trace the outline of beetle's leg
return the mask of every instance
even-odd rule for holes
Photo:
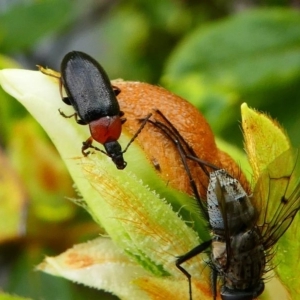
[[[190,273],[189,273],[180,265],[183,263],[189,260],[197,255],[201,253],[211,245],[212,241],[213,240],[211,240],[204,242],[197,246],[185,254],[181,256],[178,257],[175,264],[176,264],[176,267],[187,277],[189,285],[189,292],[190,300],[192,300],[192,294],[191,277]]]
[[[61,74],[58,72],[51,69],[45,68],[39,65],[37,65],[38,68],[40,72],[41,72],[46,75],[59,79],[61,78]]]
[[[90,151],[86,151],[88,152],[84,151],[92,147],[92,143],[93,141],[92,137],[89,137],[87,140],[82,143],[83,145],[81,150],[83,155],[86,156],[90,154]]]
[[[66,104],[68,105],[72,105],[71,101],[70,101],[69,97],[62,97],[62,101]]]
[[[83,121],[84,120],[78,118],[78,116],[76,112],[70,115],[67,115],[59,109],[58,112],[59,110],[60,115],[64,117],[65,118],[69,118],[74,117],[76,121],[79,125],[87,125],[87,123]]]
[[[122,152],[123,153],[125,153],[131,144],[137,137],[143,129],[145,126],[148,120],[152,115],[152,113],[149,113],[144,119],[143,117],[141,124],[139,128],[129,142],[125,148]],[[122,124],[127,120],[125,118],[125,120]],[[122,122],[122,119],[121,120]]]
[[[63,102],[68,105],[72,105],[72,104],[69,97],[64,96],[63,93],[63,87],[62,80],[60,80],[59,85],[59,91]]]
[[[69,118],[74,117],[77,123],[78,116],[77,118],[77,113],[74,113],[70,115],[66,115],[64,112],[59,109],[58,110],[61,116],[63,116],[65,118]]]
[[[90,137],[89,138],[81,144],[83,144],[81,151],[82,149],[82,153],[85,157],[86,156],[90,154],[90,151],[86,151],[88,152],[84,151],[86,150],[93,147],[92,145],[93,139],[94,138]]]
[[[90,151],[84,151],[90,148],[94,149],[95,150],[99,151],[106,155],[108,154],[104,151],[92,145],[93,139],[92,137],[89,137],[87,140],[82,143],[83,144],[82,149],[82,153],[85,157],[86,156],[90,154]]]
[[[124,116],[124,112],[122,111],[119,112],[119,117],[123,117]]]
[[[117,96],[120,94],[121,90],[121,89],[115,86],[112,86],[112,88],[116,97]]]
[[[120,118],[121,116],[121,124],[124,124],[125,123],[127,119],[126,118],[122,118],[124,116],[124,112],[122,111],[120,111],[119,114]]]
[[[62,101],[66,104],[68,105],[72,105],[71,101],[70,101],[69,97],[62,97]]]

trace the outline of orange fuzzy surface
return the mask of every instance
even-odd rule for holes
[[[159,109],[169,121],[173,124],[184,139],[194,151],[198,157],[221,168],[225,168],[231,175],[239,180],[246,190],[249,190],[247,181],[241,171],[239,167],[230,156],[217,148],[212,130],[203,116],[197,109],[184,99],[160,87],[140,82],[129,82],[116,80],[111,83],[122,91],[118,96],[120,107],[124,114],[126,121],[123,126],[129,132],[134,135],[141,125],[139,120],[146,117],[149,113],[153,114],[151,119],[161,121],[161,119],[154,110]],[[179,154],[173,143],[159,129],[148,123],[139,135],[137,139],[153,166],[165,181],[173,187],[181,191],[191,194],[190,183]],[[208,177],[195,162],[189,160],[188,164],[199,191],[200,196],[205,199],[208,182]]]

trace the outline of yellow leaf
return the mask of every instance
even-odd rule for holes
[[[291,147],[289,139],[282,128],[277,122],[266,115],[255,110],[249,108],[246,103],[243,103],[241,107],[242,119],[242,126],[244,134],[245,146],[250,164],[252,168],[255,183],[261,172],[276,158]]]

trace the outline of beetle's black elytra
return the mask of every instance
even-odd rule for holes
[[[117,140],[119,139],[122,129],[122,122],[121,117],[123,114],[120,109],[116,96],[120,91],[116,89],[115,92],[106,73],[99,63],[91,57],[83,52],[74,51],[65,55],[61,64],[61,86],[63,86],[67,95],[63,100],[65,103],[73,106],[77,114],[76,118],[77,124],[88,124],[91,132],[91,138],[84,142],[82,148],[82,152],[85,156],[89,154],[88,148],[93,148],[97,150],[101,150],[92,146],[93,139],[102,144],[103,144],[106,150],[105,154],[111,157],[118,169],[123,169],[127,166],[123,158],[123,153],[120,145]],[[108,142],[111,146],[105,146]]]

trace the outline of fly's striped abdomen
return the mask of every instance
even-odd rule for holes
[[[224,284],[227,288],[232,289],[242,290],[255,288],[260,283],[264,273],[265,273],[266,261],[266,256],[259,231],[255,226],[254,228],[230,237],[230,255],[227,259],[226,246],[227,246],[224,239],[222,243],[220,238],[213,237],[211,258],[213,266],[217,271],[219,275],[223,277]],[[223,252],[219,250],[223,248]]]

